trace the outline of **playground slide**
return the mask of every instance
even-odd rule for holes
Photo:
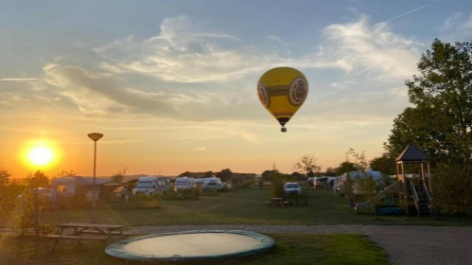
[[[391,185],[381,192],[374,197],[374,199],[375,201],[379,201],[383,199],[389,194],[394,193],[398,193],[400,188],[400,182],[397,181],[391,184]],[[356,212],[366,209],[371,209],[371,207],[370,203],[366,202],[364,203],[356,204],[355,208]]]

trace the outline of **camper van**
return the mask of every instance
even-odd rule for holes
[[[158,178],[156,177],[140,177],[138,180],[136,187],[133,191],[134,195],[138,194],[139,193],[143,193],[146,195],[150,196],[155,195],[158,193],[159,189]]]
[[[213,177],[207,178],[204,179],[204,183],[201,189],[205,191],[206,190],[210,190],[215,189],[218,191],[228,191],[229,189],[229,188],[226,184],[221,181],[221,179],[214,176]]]
[[[204,184],[213,183],[220,184],[222,183],[221,179],[214,176],[213,177],[207,178],[204,179]]]
[[[175,181],[174,188],[176,191],[189,190],[195,188],[196,184],[196,183],[194,178],[182,177],[180,178],[176,178]]]

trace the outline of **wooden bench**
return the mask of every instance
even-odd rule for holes
[[[128,236],[133,235],[133,233],[129,231],[125,231],[121,232],[121,233],[117,231],[114,231],[109,233],[110,236]],[[82,233],[80,234],[89,234],[98,235],[102,235],[104,234],[98,231],[89,230],[85,230],[80,232]],[[74,235],[76,234],[72,234],[70,235]]]
[[[101,241],[105,244],[109,239],[109,237],[105,235],[96,235],[92,236],[84,235],[79,236],[77,235],[44,235],[46,236],[42,236],[42,237],[50,239],[55,240],[55,242],[52,250],[51,253],[53,253],[56,247],[59,240],[71,240],[78,241],[79,245],[81,241]]]

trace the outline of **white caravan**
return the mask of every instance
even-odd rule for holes
[[[177,191],[188,190],[195,188],[196,184],[196,182],[194,178],[182,177],[175,179],[174,189]]]
[[[150,196],[158,194],[159,185],[158,181],[158,177],[140,177],[134,190],[133,191],[134,195],[138,194],[139,193],[143,193],[146,195]]]

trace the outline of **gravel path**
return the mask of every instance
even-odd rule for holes
[[[390,257],[392,263],[398,265],[472,265],[472,227],[448,227],[418,226],[390,226],[368,225],[302,225],[298,226],[294,225],[200,225],[182,226],[149,226],[133,227],[132,230],[136,233],[151,233],[174,232],[190,230],[248,230],[261,233],[294,233],[317,234],[340,234],[350,233],[363,234],[369,236],[371,240],[383,247]]]

